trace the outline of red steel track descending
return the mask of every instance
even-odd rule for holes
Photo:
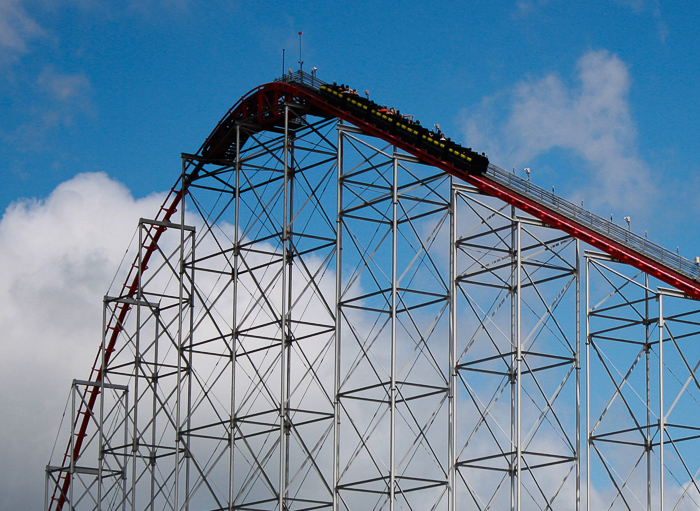
[[[542,195],[543,190],[528,183],[527,187],[540,193],[522,193],[524,181],[510,176],[505,180],[496,173],[508,174],[492,165],[484,175],[471,174],[447,162],[440,159],[346,110],[333,105],[317,89],[323,82],[299,72],[284,81],[278,81],[259,86],[241,99],[229,112],[215,129],[205,143],[201,151],[206,158],[225,159],[227,149],[235,138],[235,126],[238,121],[254,119],[262,126],[278,123],[284,116],[283,103],[300,105],[309,108],[309,113],[329,117],[337,117],[415,156],[425,164],[440,168],[449,174],[474,186],[484,193],[496,197],[526,213],[603,251],[621,262],[628,264],[666,283],[695,299],[700,299],[700,272],[697,266],[684,259],[623,230],[611,222],[605,221],[547,192],[550,200],[538,200],[537,195]],[[618,231],[617,237],[603,232],[606,227],[610,231]],[[575,211],[586,213],[584,221],[576,216]],[[646,246],[656,248],[650,255],[648,250],[636,248]],[[564,209],[555,207],[555,203],[570,206]],[[509,183],[519,182],[521,186],[513,186]]]
[[[260,131],[280,125],[285,117],[285,105],[300,107],[306,113],[323,117],[336,117],[417,157],[421,162],[441,169],[451,175],[472,185],[484,193],[495,197],[544,222],[677,289],[695,299],[700,299],[700,283],[696,265],[621,229],[530,184],[512,176],[492,165],[485,174],[472,174],[431,154],[384,129],[330,102],[317,88],[324,82],[299,72],[282,80],[261,85],[242,97],[228,112],[209,136],[198,152],[199,164],[185,180],[194,178],[202,163],[231,162],[236,154],[230,149],[235,144],[237,123],[245,121],[247,127],[254,126]],[[101,347],[91,372],[90,382],[100,383],[103,377],[102,367],[108,364],[127,314],[132,306],[120,302],[109,319],[106,328],[104,354]],[[68,444],[62,466],[64,470],[80,458],[83,442],[100,390],[100,386],[93,386],[86,405],[82,404],[75,419],[76,440]],[[140,274],[144,271],[161,235],[167,227],[151,225],[151,242],[146,248],[141,261],[135,261],[123,286],[120,298],[135,298]],[[168,223],[183,199],[188,184],[178,181],[158,213],[157,220]],[[55,503],[55,511],[62,511],[67,498],[71,480],[68,471],[63,471],[53,492],[50,508]],[[617,230],[616,236],[602,232],[606,228]],[[650,253],[644,249],[645,243],[655,249]],[[563,204],[568,207],[558,209],[557,204]],[[528,188],[538,193],[527,193]]]

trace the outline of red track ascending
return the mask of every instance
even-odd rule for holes
[[[105,338],[104,351],[101,345],[92,368],[89,381],[98,383],[103,380],[103,367],[107,365],[115,348],[119,336],[123,329],[124,322],[131,306],[124,302],[118,302],[109,319],[104,334]],[[99,386],[93,386],[88,392],[87,404],[83,399],[74,420],[75,442],[69,442],[63,457],[62,467],[67,468],[76,464],[81,455],[84,440],[87,436],[87,430],[95,408],[101,390]],[[151,257],[157,248],[159,239],[167,228],[160,225],[151,224],[148,236],[151,242],[146,246],[141,258],[137,255],[136,260],[130,269],[121,291],[120,298],[132,298],[136,297],[141,275],[146,268]],[[68,498],[71,481],[69,471],[62,471],[59,477],[51,498],[49,509],[55,504],[55,510],[61,511]],[[174,187],[159,210],[156,219],[161,222],[168,222],[177,210],[182,198],[182,192]],[[175,186],[179,185],[179,179]]]
[[[442,160],[369,122],[332,104],[315,88],[293,80],[268,83],[258,87],[241,98],[220,122],[197,153],[208,161],[230,160],[233,156],[231,148],[235,140],[235,127],[238,120],[257,125],[262,130],[279,124],[284,117],[284,104],[305,106],[309,113],[325,117],[336,117],[360,128],[370,135],[377,137],[415,156],[424,163],[436,167],[474,186],[486,194],[493,196],[605,252],[615,258],[661,280],[695,299],[700,299],[700,283],[684,273],[650,257],[621,241],[597,231],[547,205],[484,175],[472,174],[448,162]],[[107,323],[105,350],[100,349],[91,373],[91,381],[99,383],[102,379],[102,362],[107,366],[130,306],[120,302]],[[84,439],[100,390],[99,385],[91,388],[87,405],[82,405],[75,419],[76,439],[74,443],[70,441],[63,460],[64,469],[79,459]],[[152,225],[151,242],[140,263],[137,258],[122,289],[122,298],[135,298],[139,276],[144,270],[165,227]],[[56,511],[61,511],[67,498],[71,480],[67,471],[62,473],[54,490],[50,508],[54,503]],[[158,214],[157,220],[169,221],[183,199],[183,193],[174,187]]]

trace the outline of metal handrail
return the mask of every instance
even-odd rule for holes
[[[274,80],[276,82],[282,82],[287,83],[292,82],[307,86],[317,90],[319,89],[321,85],[325,85],[327,83],[315,76],[315,73],[307,73],[300,70],[299,70],[285,74],[281,77]]]
[[[530,199],[555,211],[565,217],[589,228],[594,231],[655,261],[670,269],[686,276],[693,280],[700,281],[700,265],[680,255],[662,247],[622,227],[564,199],[514,174],[492,164],[489,164],[486,174],[492,180]],[[274,81],[298,83],[317,90],[326,83],[312,74],[299,70],[287,74]]]
[[[700,265],[693,262],[650,241],[646,237],[642,237],[608,220],[602,218],[581,207],[574,204],[514,174],[494,165],[490,164],[486,174],[491,179],[526,197],[555,211],[568,218],[588,227],[592,230],[657,262],[694,280],[700,280]]]

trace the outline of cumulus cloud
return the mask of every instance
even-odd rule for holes
[[[627,65],[616,56],[606,51],[590,51],[577,61],[577,84],[570,86],[558,75],[553,73],[543,77],[522,81],[509,90],[484,99],[476,114],[465,119],[465,127],[469,140],[479,147],[485,147],[507,165],[526,165],[537,157],[559,149],[571,153],[584,161],[590,174],[587,178],[589,189],[584,191],[594,206],[615,205],[631,212],[640,212],[643,206],[641,199],[651,200],[655,193],[650,170],[638,155],[636,126],[630,112],[629,95],[631,81]]]
[[[0,442],[3,464],[0,480],[0,510],[41,509],[43,496],[43,469],[47,462],[69,391],[71,378],[87,378],[100,341],[102,297],[124,254],[140,217],[152,217],[163,198],[156,196],[135,200],[124,186],[102,174],[81,174],[57,187],[45,200],[27,199],[16,202],[9,207],[0,221],[0,294],[0,338],[5,356],[0,359],[0,384],[5,391],[0,396]]]

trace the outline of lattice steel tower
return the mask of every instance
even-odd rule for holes
[[[88,381],[74,380],[72,413],[65,456],[47,466],[46,510],[375,510],[696,509],[700,504],[698,485],[700,428],[693,420],[700,404],[699,363],[698,266],[496,167],[481,157],[355,96],[300,72],[254,90],[233,106],[197,154],[184,154],[180,179],[154,220],[141,219],[132,265],[124,271],[124,287],[104,299],[103,341]]]

